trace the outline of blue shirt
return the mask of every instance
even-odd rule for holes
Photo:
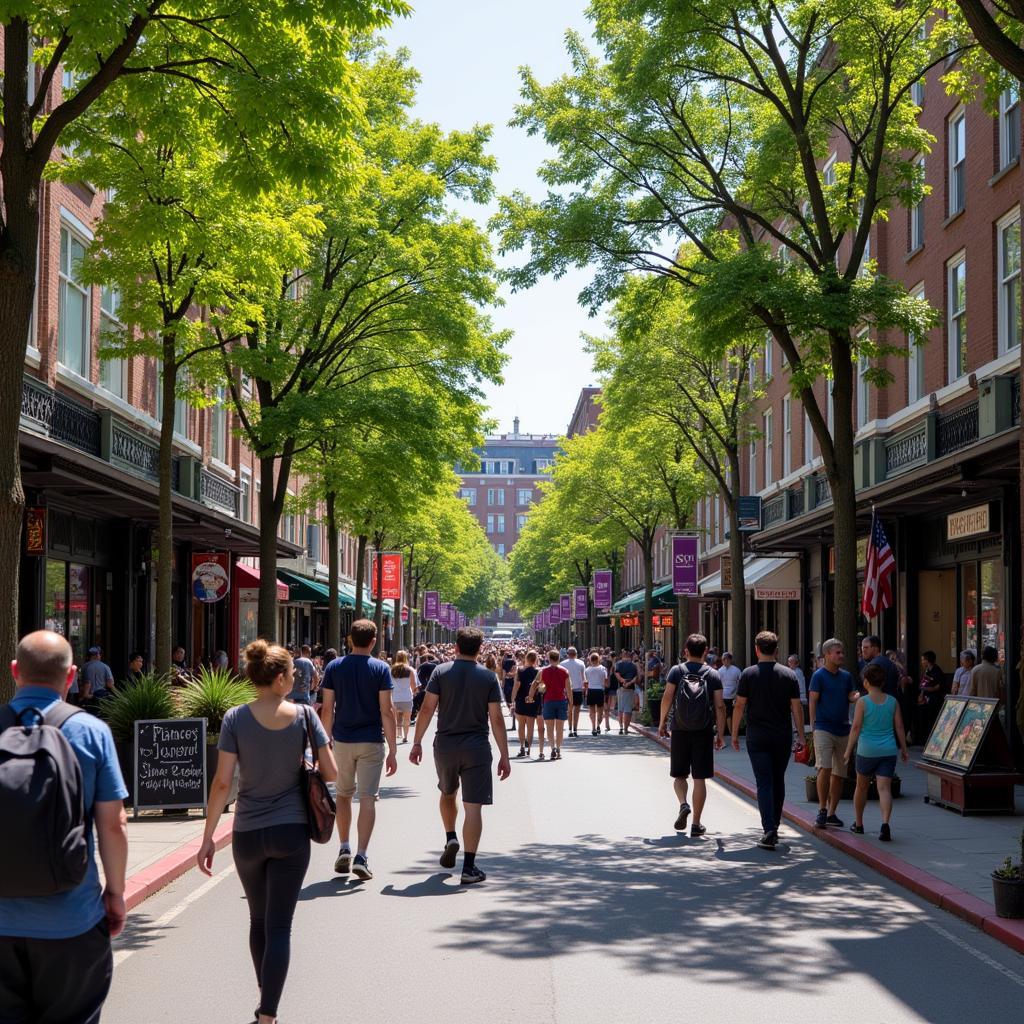
[[[880,705],[875,703],[870,696],[860,698],[863,705],[863,717],[861,734],[858,739],[857,755],[867,758],[893,757],[899,752],[894,731],[894,719],[898,701],[892,695],[886,695],[884,702]]]
[[[366,655],[350,654],[331,661],[325,672],[322,689],[334,691],[335,697],[334,716],[332,735],[336,741],[349,743],[380,742],[384,741],[379,692],[394,689],[390,669],[385,662]]]
[[[849,712],[850,705],[849,694],[856,689],[851,673],[842,668],[834,674],[825,668],[818,668],[813,675],[809,689],[809,693],[818,693],[818,697],[813,728],[837,736],[848,736],[850,731]]]
[[[74,889],[51,896],[0,900],[0,935],[47,939],[65,939],[81,935],[97,925],[105,917],[98,871],[95,859],[93,830],[90,826],[88,837],[89,861],[85,879]],[[83,803],[90,820],[95,802],[123,800],[127,795],[109,726],[84,710],[72,717],[61,729],[77,756],[83,775]],[[42,710],[61,698],[49,687],[24,686],[19,688],[10,706],[17,712],[35,706]]]

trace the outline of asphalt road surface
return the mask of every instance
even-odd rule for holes
[[[376,877],[364,884],[332,874],[336,845],[316,847],[294,922],[291,969],[281,1006],[281,1023],[539,1024],[809,1021],[868,1024],[981,1021],[1005,1024],[1023,1019],[1024,958],[801,833],[785,828],[775,854],[754,847],[760,831],[755,807],[722,786],[711,784],[703,840],[676,835],[667,754],[642,737],[612,734],[567,740],[561,763],[513,761],[512,778],[496,786],[496,804],[487,810],[479,862],[489,880],[470,889],[437,863],[443,841],[432,762],[413,768],[402,745],[399,772],[384,789],[369,860]],[[246,1024],[258,999],[247,947],[247,907],[227,849],[218,854],[212,881],[194,870],[135,910],[125,935],[115,943],[115,975],[104,1024]],[[899,804],[892,850],[899,851]]]

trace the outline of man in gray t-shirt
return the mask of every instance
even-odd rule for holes
[[[304,644],[301,648],[301,656],[293,660],[293,688],[288,698],[291,702],[308,705],[312,703],[311,693],[315,690],[318,672],[315,665],[310,658],[311,648]]]
[[[101,660],[102,651],[100,647],[94,646],[88,649],[88,659],[79,671],[79,678],[80,692],[83,700],[92,697],[104,697],[116,688],[113,675],[108,665]]]
[[[465,816],[463,835],[465,846],[462,884],[482,882],[486,876],[474,863],[482,830],[482,806],[493,802],[493,788],[491,774],[492,753],[488,737],[489,727],[499,748],[498,777],[504,781],[510,774],[509,752],[502,710],[502,692],[497,676],[475,663],[484,637],[479,629],[467,627],[459,630],[456,639],[458,653],[455,661],[438,666],[430,677],[417,723],[410,761],[417,766],[422,761],[422,739],[436,710],[438,714],[438,726],[434,746],[434,757],[441,797],[441,816],[446,832],[446,844],[440,859],[441,867],[454,868],[460,847],[455,829],[458,811],[457,795],[461,787]]]

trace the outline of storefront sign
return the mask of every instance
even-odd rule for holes
[[[594,588],[594,601],[596,609],[600,612],[605,612],[610,610],[612,606],[612,596],[613,574],[610,570],[599,570],[594,572],[593,582]]]
[[[402,554],[395,552],[384,552],[379,555],[375,553],[372,558],[371,581],[371,599],[377,600],[378,579],[380,578],[382,592],[381,596],[383,600],[402,600]],[[378,567],[378,559],[381,563],[380,577]]]
[[[25,532],[25,554],[33,556],[46,554],[46,507],[30,507],[26,509]]]
[[[674,613],[669,612],[665,613],[654,614],[652,617],[652,626],[655,628],[672,628],[674,625]]]
[[[738,528],[740,532],[757,532],[761,531],[762,509],[762,497],[756,496],[740,496],[737,503],[738,519]]]
[[[206,718],[189,719],[141,720],[134,722],[134,777],[133,802],[135,816],[142,809],[206,809],[207,791],[206,760]]]
[[[226,597],[229,591],[229,566],[227,553],[214,552],[192,554],[192,590],[194,598],[203,603],[215,603]]]
[[[401,620],[402,624],[407,624],[409,620],[409,609],[407,606],[403,606],[401,610]]]
[[[856,546],[856,566],[858,570],[866,569],[867,559],[868,536],[857,539]],[[830,575],[835,575],[835,546],[829,548],[829,571]]]
[[[698,537],[677,534],[672,536],[672,591],[674,595],[696,595],[698,591]]]
[[[721,590],[728,591],[732,589],[732,568],[731,555],[722,555],[720,561],[720,568]]]
[[[572,617],[572,598],[570,594],[562,594],[559,599],[560,619],[563,622],[569,621]]]
[[[793,588],[754,587],[754,600],[777,601],[796,601],[800,599],[801,592],[799,587]]]
[[[640,617],[638,613],[630,613],[628,614],[623,614],[620,618],[620,626],[624,628],[637,627],[640,625]]]
[[[588,602],[588,591],[586,587],[575,587],[573,593],[574,612],[573,617],[577,620],[584,620],[588,618],[589,611]]]
[[[990,507],[988,503],[959,511],[947,515],[946,526],[947,541],[954,541],[991,532],[991,524]]]
[[[440,610],[440,603],[439,592],[435,591],[427,591],[425,594],[425,604],[424,617],[429,621],[438,621]]]
[[[557,625],[561,623],[560,607],[560,603],[552,603],[549,608],[549,625]]]

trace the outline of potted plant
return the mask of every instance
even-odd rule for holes
[[[120,767],[131,799],[134,792],[134,758],[133,753],[134,723],[141,720],[172,719],[179,716],[167,678],[153,673],[146,673],[134,680],[125,680],[112,692],[99,702],[99,714],[107,723],[113,734]]]
[[[660,726],[661,703],[665,687],[664,681],[658,680],[650,683],[647,688],[645,706],[640,716],[641,723],[656,729]]]
[[[994,899],[997,916],[1005,918],[1024,919],[1024,830],[1022,830],[1019,845],[1019,860],[1016,865],[1008,855],[1002,866],[992,872]]]
[[[805,793],[807,802],[818,804],[817,785],[817,773],[805,776]]]
[[[176,692],[175,697],[181,718],[205,718],[207,722],[206,731],[207,746],[206,757],[208,792],[216,773],[218,758],[217,744],[224,717],[231,708],[251,701],[255,696],[255,688],[247,681],[240,678],[231,670],[203,666],[194,678]],[[228,803],[233,803],[237,795],[237,774],[229,796]]]

